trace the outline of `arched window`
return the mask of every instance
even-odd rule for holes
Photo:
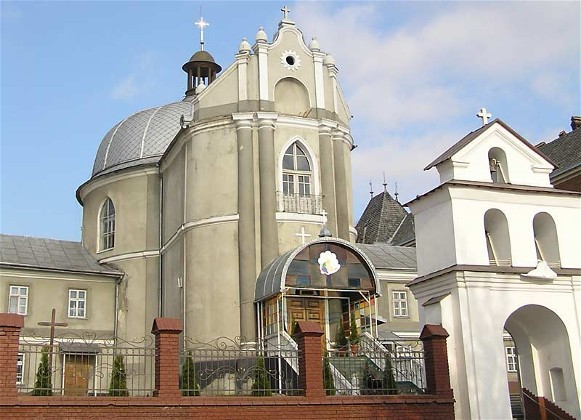
[[[111,199],[107,198],[102,207],[100,213],[100,223],[99,234],[100,238],[99,245],[100,245],[99,250],[102,251],[111,249],[114,247],[115,239],[115,208]]]
[[[280,202],[280,210],[289,212],[302,213],[318,214],[319,209],[319,204],[314,194],[313,175],[312,167],[304,147],[298,141],[294,141],[286,150],[283,156],[282,163],[282,199]]]
[[[311,196],[311,178],[312,176],[310,164],[304,151],[296,141],[286,150],[283,159],[283,193],[286,195]]]
[[[552,217],[547,213],[542,212],[535,215],[533,222],[533,226],[535,246],[538,260],[542,260],[552,267],[560,267],[560,258],[557,233],[555,223]]]
[[[487,247],[490,265],[503,266],[511,266],[511,250],[508,223],[505,215],[499,209],[489,209],[484,216],[484,223]]]
[[[493,183],[509,183],[508,169],[506,156],[505,152],[501,149],[496,147],[491,149],[488,153],[489,166],[491,178]]]

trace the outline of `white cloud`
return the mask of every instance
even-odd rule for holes
[[[139,89],[136,80],[136,75],[132,74],[128,76],[114,87],[111,92],[111,96],[115,99],[120,100],[131,100],[137,97],[139,93]]]
[[[380,186],[382,172],[408,186],[407,194],[412,197],[434,186],[434,176],[423,174],[423,167],[459,139],[480,125],[474,114],[481,107],[509,110],[510,115],[495,115],[511,125],[511,120],[526,120],[525,112],[550,106],[558,108],[565,115],[577,112],[579,102],[580,42],[579,2],[466,2],[415,3],[415,12],[397,20],[398,2],[353,3],[345,5],[334,2],[297,2],[293,8],[293,18],[309,40],[312,35],[317,37],[323,50],[332,54],[337,62],[340,80],[354,118],[352,124],[356,142],[361,146],[352,154],[353,164],[355,201],[368,199],[368,182],[371,177]],[[539,138],[543,133],[533,133],[532,138]]]
[[[132,66],[134,70],[119,82],[111,89],[110,94],[113,99],[124,101],[130,101],[138,98],[142,96],[152,88],[155,83],[155,57],[153,52],[145,52],[134,57]]]

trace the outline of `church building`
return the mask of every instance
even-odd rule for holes
[[[76,197],[83,208],[82,244],[2,235],[2,310],[26,314],[25,332],[47,333],[36,325],[51,314],[40,302],[48,296],[55,295],[57,317],[69,319],[68,331],[96,330],[127,340],[148,336],[154,317],[174,317],[183,320],[184,336],[204,342],[221,336],[238,337],[247,342],[288,334],[295,320],[319,321],[328,340],[333,341],[340,322],[348,331],[352,317],[359,330],[377,336],[379,281],[371,260],[354,244],[357,234],[353,222],[350,152],[355,148],[349,125],[351,115],[337,78],[338,70],[331,55],[323,51],[316,38],[307,43],[285,8],[276,33],[270,38],[260,27],[252,45],[243,38],[233,63],[223,70],[205,48],[203,34],[207,23],[201,18],[197,23],[201,31],[200,47],[183,66],[185,95],[180,101],[134,113],[113,126],[98,146],[91,177],[77,189]],[[41,295],[42,286],[33,273],[58,277],[58,291]]]
[[[219,337],[237,338],[248,348],[259,342],[293,347],[291,332],[296,320],[318,321],[330,349],[338,331],[357,328],[361,342],[386,350],[378,341],[417,337],[424,324],[441,324],[448,332],[448,355],[457,418],[511,418],[505,348],[508,333],[515,344],[514,369],[518,363],[521,387],[546,398],[580,418],[581,367],[577,353],[581,346],[580,293],[581,289],[581,193],[552,188],[551,180],[579,187],[579,161],[568,162],[561,173],[551,156],[569,157],[559,144],[579,144],[578,119],[572,132],[538,150],[501,120],[486,121],[429,164],[440,173],[440,185],[403,206],[386,191],[373,196],[355,229],[352,198],[351,153],[355,147],[349,123],[352,116],[340,87],[336,63],[315,38],[307,43],[285,8],[276,33],[268,35],[261,27],[252,42],[242,38],[232,63],[224,70],[206,49],[203,36],[207,23],[200,17],[200,47],[183,66],[184,92],[182,100],[134,113],[113,125],[98,145],[91,175],[75,192],[83,212],[81,243],[0,234],[0,311],[25,315],[24,340],[47,339],[50,323],[59,325],[56,337],[63,374],[56,386],[86,396],[90,391],[88,365],[95,367],[99,342],[69,351],[79,343],[59,341],[65,334],[80,337],[89,330],[95,336],[129,342],[150,337],[152,321],[157,317],[179,318],[183,324],[183,338],[207,343]],[[36,366],[19,354],[18,381],[33,383]],[[75,366],[85,369],[81,384],[67,385],[77,377]],[[85,365],[75,357],[81,352]]]

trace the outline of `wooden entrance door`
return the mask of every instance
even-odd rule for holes
[[[93,366],[93,356],[85,355],[65,355],[65,364],[64,387],[64,395],[75,396],[86,396],[88,391],[89,374]]]
[[[325,323],[324,303],[323,299],[301,298],[288,298],[287,305],[288,303],[288,313],[290,322],[303,321],[312,321],[316,322],[320,325],[323,332],[326,332]],[[323,333],[322,342],[325,343],[325,335]]]

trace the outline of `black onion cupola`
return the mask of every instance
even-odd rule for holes
[[[203,36],[204,28],[210,25],[206,22],[205,22],[202,17],[195,23],[200,29],[200,50],[193,54],[189,61],[182,66],[182,68],[188,75],[186,96],[190,96],[199,93],[205,89],[211,82],[215,80],[217,75],[222,69],[220,65],[216,63],[211,54],[204,50],[204,41]]]

